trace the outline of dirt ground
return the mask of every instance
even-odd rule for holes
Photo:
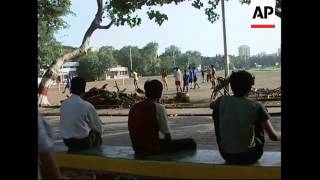
[[[260,72],[254,72],[255,80],[255,88],[268,88],[273,89],[281,86],[281,71],[262,71]],[[200,89],[198,88],[189,90],[189,93],[191,102],[195,104],[205,102],[209,102],[210,97],[212,92],[211,87],[211,83],[202,82],[201,74],[198,74],[198,82]],[[66,99],[66,95],[70,95],[67,89],[65,94],[62,93],[65,85],[60,85],[60,92],[59,89],[59,84],[53,86],[49,89],[48,96],[49,102],[53,105],[60,105],[60,101]],[[103,85],[107,83],[107,89],[110,91],[116,91],[115,84],[115,80],[106,80],[102,81],[87,82],[86,91],[93,87],[101,88]],[[127,88],[126,93],[130,93],[134,91],[133,80],[134,79],[130,78],[122,80],[123,79],[116,80],[118,84],[120,89]],[[172,97],[175,95],[176,89],[173,76],[169,74],[168,79],[168,84],[169,90],[164,89],[163,96],[167,96]],[[161,76],[152,76],[150,77],[141,77],[138,82],[138,86],[142,89],[145,81],[155,79],[161,80]],[[217,76],[224,76],[223,72],[219,71]]]

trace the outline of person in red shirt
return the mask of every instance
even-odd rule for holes
[[[135,152],[135,155],[149,155],[165,153],[181,151],[186,150],[196,150],[196,143],[193,138],[177,139],[175,140],[171,139],[171,135],[168,126],[168,122],[167,112],[164,106],[159,103],[162,93],[163,87],[162,83],[158,80],[152,80],[146,82],[144,86],[145,92],[147,99],[132,106],[129,112],[128,125],[129,133],[133,148]],[[159,137],[159,132],[164,135],[164,139]]]
[[[167,90],[168,92],[167,78],[167,71],[164,69],[163,69],[161,74],[162,78],[162,79],[164,86]]]
[[[211,65],[211,76],[212,88],[210,89],[214,89],[216,85],[215,80],[216,82],[217,77],[215,67],[214,69],[214,65]]]

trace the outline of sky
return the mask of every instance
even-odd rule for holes
[[[171,4],[156,8],[160,11],[168,15],[168,21],[166,21],[160,26],[152,20],[149,20],[146,14],[147,8],[144,8],[136,13],[143,19],[141,25],[133,28],[126,26],[113,26],[107,30],[96,30],[91,38],[90,46],[96,48],[103,46],[113,46],[116,50],[128,45],[142,47],[148,43],[154,41],[159,44],[158,54],[163,53],[168,46],[174,45],[180,48],[183,53],[189,50],[197,50],[204,56],[214,56],[217,54],[224,54],[223,45],[222,16],[213,24],[208,21],[203,8],[200,10],[191,6],[191,1],[187,1],[177,5]],[[238,55],[238,46],[247,44],[250,48],[250,54],[255,55],[262,52],[268,53],[275,53],[281,45],[281,18],[275,17],[275,24],[276,28],[264,29],[251,29],[250,24],[251,16],[250,6],[246,5],[242,5],[236,0],[229,0],[225,5],[226,25],[227,49],[229,55]],[[94,17],[97,9],[96,1],[88,0],[71,0],[72,5],[71,9],[76,15],[68,15],[63,19],[69,24],[69,28],[58,31],[55,36],[63,45],[70,46],[79,47],[84,34]],[[221,6],[219,5],[216,10],[221,16]]]

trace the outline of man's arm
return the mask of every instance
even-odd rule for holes
[[[215,132],[217,143],[220,149],[221,147],[221,143],[220,128],[219,129],[220,123],[220,119],[219,115],[220,103],[222,97],[219,97],[219,98],[215,100],[216,101],[210,103],[210,108],[213,109],[212,115],[214,126]]]
[[[274,141],[279,141],[281,138],[281,133],[277,132],[272,125],[270,121],[270,116],[267,110],[264,106],[260,104],[259,106],[258,113],[258,120],[261,124],[262,127],[268,135],[271,140]]]
[[[100,119],[93,105],[92,104],[88,104],[90,105],[88,111],[89,127],[94,130],[100,133],[101,135],[103,132],[102,121]]]
[[[273,127],[270,121],[271,120],[266,120],[268,121],[264,121],[262,124],[263,129],[265,130],[269,137],[272,141],[280,141],[281,139],[281,133],[276,131]]]
[[[167,133],[163,136],[166,136],[164,138],[166,142],[170,142],[171,140],[171,134],[169,133]]]
[[[168,126],[168,119],[167,112],[165,108],[165,107],[158,103],[156,103],[156,109],[157,119],[159,126],[159,128],[161,133],[164,134],[166,142],[167,141],[171,141],[171,136]]]

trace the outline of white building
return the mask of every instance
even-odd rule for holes
[[[67,76],[72,76],[70,77],[77,76],[77,67],[79,67],[79,62],[65,62],[62,66],[59,72],[60,80],[61,78],[61,83],[65,83],[66,81]],[[44,69],[40,69],[40,73],[38,75],[38,85],[40,84],[42,77],[44,74],[46,70]],[[56,81],[52,83],[54,85],[58,82]]]
[[[62,66],[59,73],[62,78],[62,82],[64,82],[67,76],[76,76],[77,74],[77,67],[79,67],[79,62],[65,62]]]
[[[128,67],[123,67],[119,65],[117,65],[117,67],[110,68],[108,71],[109,73],[106,74],[106,79],[124,79],[129,78],[129,76]]]
[[[256,68],[262,68],[262,65],[255,63],[254,63]]]
[[[239,55],[240,57],[244,57],[249,58],[250,56],[250,47],[246,45],[242,45],[238,48],[239,52]]]
[[[62,66],[59,72],[60,80],[61,78],[61,83],[65,83],[66,81],[67,76],[72,76],[70,77],[77,76],[77,67],[79,67],[79,62],[65,62]],[[44,69],[40,69],[40,74],[38,74],[38,86],[41,81],[43,74],[44,76],[45,71]],[[53,84],[54,86],[57,82],[57,79]]]

